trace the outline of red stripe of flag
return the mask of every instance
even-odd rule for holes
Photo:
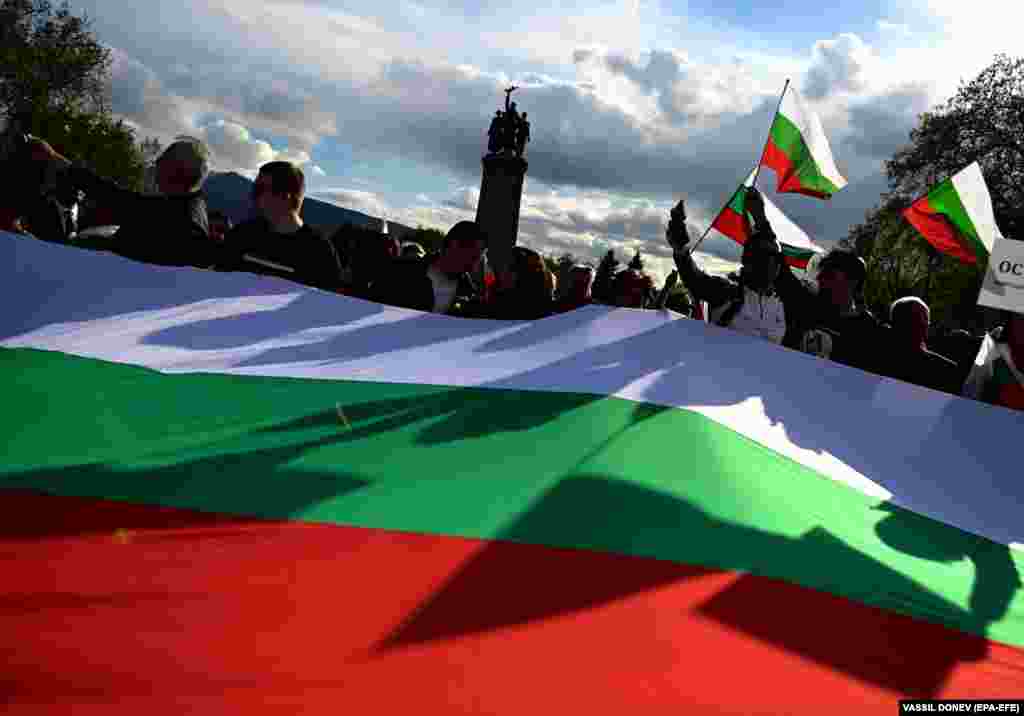
[[[336,526],[254,520],[93,500],[5,492],[0,503],[0,634],[1,684],[9,713],[137,714],[178,716],[183,713],[510,713],[817,713],[825,706],[838,713],[894,713],[900,696],[980,698],[1020,693],[1024,651],[782,581],[661,561],[584,551]]]

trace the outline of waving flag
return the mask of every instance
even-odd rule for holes
[[[801,228],[792,221],[766,196],[762,194],[766,217],[781,244],[786,262],[796,268],[805,268],[811,257],[824,251],[811,240]],[[711,225],[713,229],[740,244],[745,244],[751,233],[751,220],[746,209],[746,198],[748,188],[753,185],[754,172],[751,172],[744,184],[739,187],[727,205]]]
[[[904,211],[904,217],[935,248],[968,264],[986,263],[997,234],[991,198],[978,163],[974,162],[955,175],[935,186],[927,195],[915,202]]]
[[[664,312],[592,307],[535,322],[472,321],[397,309],[295,286],[280,279],[147,266],[115,257],[3,235],[0,243],[4,288],[17,299],[0,316],[4,450],[0,468],[0,654],[7,711],[122,714],[241,713],[817,713],[824,706],[891,713],[901,697],[983,697],[1021,693],[1024,683],[1024,602],[1020,596],[1021,480],[1012,444],[1020,428],[1014,413],[866,374]]]
[[[824,199],[828,199],[848,183],[837,169],[830,146],[819,118],[794,87],[787,84],[779,108],[773,121],[762,163],[777,174],[777,191],[798,193]]]

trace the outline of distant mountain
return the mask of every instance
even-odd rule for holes
[[[209,209],[217,209],[224,212],[235,224],[239,223],[251,217],[253,211],[251,197],[252,181],[234,172],[211,174],[204,185]],[[383,220],[363,213],[341,207],[319,200],[307,197],[303,204],[302,217],[305,222],[329,235],[342,225],[349,224],[364,228],[382,230]]]

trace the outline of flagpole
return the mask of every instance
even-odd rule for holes
[[[771,137],[771,127],[774,123],[780,109],[790,82],[788,77],[784,84],[783,90],[778,101],[776,111],[773,115],[769,129],[757,167],[756,167],[751,187],[755,187],[764,158],[767,152]],[[717,214],[709,226],[704,232],[700,238],[693,246],[688,253],[691,256],[699,245],[707,236],[714,224],[725,210],[731,203],[736,194],[739,190],[739,187],[730,197]],[[743,188],[742,182],[740,188]]]
[[[769,128],[768,135],[764,144],[761,156],[758,163],[751,186],[756,188],[756,185],[761,167],[771,140],[771,129],[777,117],[790,82],[788,77],[785,82],[784,87],[777,105],[776,111],[773,115]]]
[[[691,256],[699,245],[706,237],[717,221],[732,202],[736,195],[743,186],[742,180],[740,186],[729,197],[725,204],[721,208],[707,228],[703,233],[700,238],[690,249],[687,253],[687,255]]]

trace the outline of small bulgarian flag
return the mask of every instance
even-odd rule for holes
[[[927,241],[940,251],[969,264],[987,261],[997,232],[991,198],[978,163],[974,162],[963,170],[932,188],[927,195],[915,202],[904,211],[904,217]]]
[[[762,194],[766,216],[781,244],[786,262],[792,267],[804,269],[812,256],[824,250],[813,242],[802,229],[786,216],[778,207]],[[731,200],[711,225],[715,230],[740,244],[745,244],[751,233],[751,223],[745,207],[747,191],[753,184],[755,172],[751,172],[747,179],[736,191]]]
[[[771,128],[762,163],[776,172],[778,180],[776,191],[780,193],[798,193],[824,199],[828,199],[848,183],[836,167],[832,152],[819,118],[792,86],[787,85]]]

